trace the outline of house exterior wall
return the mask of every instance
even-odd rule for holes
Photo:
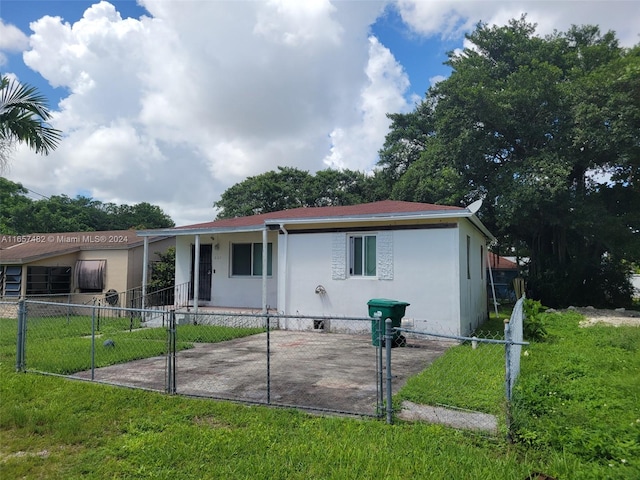
[[[213,244],[212,259],[212,284],[210,301],[200,301],[198,305],[257,309],[262,307],[262,276],[232,276],[231,271],[231,246],[235,243],[262,243],[262,232],[248,232],[235,234],[211,235],[201,235],[200,244]],[[185,235],[176,238],[176,285],[185,284],[191,280],[191,246],[195,244],[195,236]],[[272,274],[267,280],[267,303],[270,308],[277,308],[278,244],[278,237],[277,232],[268,232],[268,242],[272,243]]]
[[[61,255],[51,258],[46,258],[21,265],[22,273],[21,277],[20,294],[22,297],[26,296],[27,288],[27,277],[28,267],[34,266],[51,267],[70,267],[73,271],[77,258],[77,252]],[[71,291],[73,292],[75,288],[75,283],[72,273],[71,286]]]
[[[112,289],[121,292],[127,290],[127,270],[128,254],[127,250],[85,250],[79,252],[78,260],[106,260],[105,277],[103,292]],[[93,293],[94,296],[98,294]]]
[[[140,245],[136,247],[129,249],[128,256],[127,290],[135,288],[141,287],[142,283],[142,279],[144,256],[144,246]],[[157,252],[166,253],[169,248],[175,245],[175,237],[170,237],[155,241],[149,241],[148,259],[149,263],[159,260]],[[151,266],[147,264],[148,272],[148,280],[150,280],[151,270]]]
[[[487,286],[486,273],[486,262],[487,248],[484,236],[468,221],[460,222],[460,232],[459,245],[460,250],[459,260],[460,320],[459,335],[468,335],[487,319],[487,301],[486,290]],[[469,240],[468,259],[467,261],[467,244]]]
[[[144,251],[143,244],[132,248],[102,249],[90,250],[92,249],[78,250],[70,253],[53,256],[23,264],[22,267],[21,296],[25,296],[27,288],[27,275],[28,267],[38,266],[51,267],[58,267],[65,266],[72,268],[71,283],[71,290],[74,302],[85,302],[103,294],[97,292],[89,293],[80,293],[76,284],[75,269],[77,260],[106,260],[104,292],[111,289],[121,292],[141,286]],[[175,244],[175,238],[167,238],[155,242],[151,242],[149,259],[152,261],[158,258],[155,252],[159,251],[164,252],[171,246]]]
[[[346,262],[348,233],[344,233],[342,245],[335,233],[317,233],[289,234],[285,242],[280,235],[281,283],[278,310],[288,315],[302,315],[368,317],[367,302],[373,298],[386,298],[409,302],[405,316],[405,323],[416,328],[438,332],[459,333],[459,305],[458,228],[427,228],[427,229],[383,231],[390,239],[385,246],[378,240],[378,256],[382,247],[390,251],[385,255],[390,265],[378,264],[378,278],[350,277],[347,272],[344,278],[337,278],[333,264],[337,262]],[[332,319],[330,329],[335,331],[371,326],[360,322],[341,321]],[[284,328],[308,328],[309,324],[291,319]],[[320,294],[315,293],[318,286],[322,286],[326,293]],[[282,266],[286,257],[286,271]]]

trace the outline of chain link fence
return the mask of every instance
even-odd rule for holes
[[[16,344],[16,369],[177,394],[363,416],[386,417],[389,422],[399,419],[418,419],[496,433],[508,428],[509,393],[515,380],[515,366],[520,355],[513,348],[522,344],[521,339],[477,334],[473,337],[448,336],[402,328],[383,331],[384,323],[367,318],[335,318],[279,315],[275,313],[202,311],[140,309],[27,300],[16,303],[0,303],[0,344]],[[509,335],[519,329],[512,322]],[[394,342],[399,333],[405,342]]]
[[[509,320],[504,321],[504,331],[477,331],[471,336],[438,334],[406,328],[394,328],[395,332],[407,338],[408,345],[414,337],[426,342],[449,342],[452,346],[427,368],[409,379],[397,395],[395,407],[400,417],[411,420],[417,419],[494,434],[510,435],[514,428],[511,412],[511,392],[519,374],[521,348],[528,343],[523,342],[523,297],[516,304]],[[396,364],[392,357],[390,364],[392,371]],[[393,357],[395,349],[389,354]]]

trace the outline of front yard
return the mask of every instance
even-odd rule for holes
[[[0,478],[302,478],[392,478],[521,479],[538,470],[559,479],[640,478],[640,327],[578,326],[584,318],[577,312],[544,314],[548,335],[545,341],[531,344],[523,354],[521,377],[514,402],[515,444],[441,426],[398,421],[391,426],[379,421],[314,416],[299,412],[180,397],[74,381],[62,378],[15,373],[15,332],[0,330]],[[449,401],[462,401],[491,409],[495,402],[478,386],[488,382],[470,383],[471,389],[460,388],[460,379],[439,375],[435,364],[431,373],[413,378],[410,391],[398,395],[439,402],[429,390],[449,391]],[[451,350],[459,363],[472,349]],[[492,383],[498,374],[487,373]]]

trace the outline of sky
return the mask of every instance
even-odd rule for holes
[[[216,214],[213,204],[227,188],[250,177],[287,165],[313,173],[330,167],[372,172],[390,124],[387,114],[410,112],[431,85],[449,76],[446,53],[468,47],[464,34],[473,30],[479,21],[500,26],[526,13],[540,36],[569,29],[571,25],[596,24],[604,32],[614,29],[623,47],[640,43],[640,2],[634,0],[508,1],[484,0],[263,0],[122,0],[100,1],[70,0],[0,0],[0,72],[36,87],[48,98],[53,117],[50,123],[65,135],[58,148],[48,156],[37,155],[23,145],[16,146],[4,176],[40,195],[83,195],[105,203],[130,204],[145,202],[160,206],[180,226],[212,220]]]

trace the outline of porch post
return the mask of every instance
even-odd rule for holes
[[[142,302],[141,307],[146,309],[148,274],[149,252],[149,237],[145,236],[143,239],[143,260],[142,283],[142,288],[141,286],[142,294]]]
[[[200,235],[195,235],[194,260],[194,292],[193,299],[194,313],[198,314],[199,292],[199,280],[200,258]]]
[[[262,232],[262,312],[267,314],[267,251],[268,253],[267,245],[268,247],[267,239],[267,225],[265,225]]]

